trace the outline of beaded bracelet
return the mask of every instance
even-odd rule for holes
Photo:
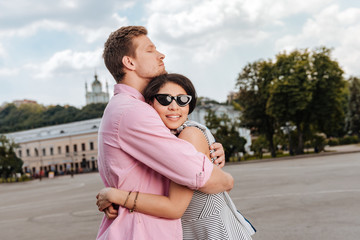
[[[129,210],[130,213],[134,212],[136,207],[136,203],[139,192],[136,192],[136,196],[135,196],[133,208]]]

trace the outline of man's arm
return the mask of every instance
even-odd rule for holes
[[[197,190],[206,193],[213,194],[226,191],[230,191],[233,187],[234,180],[231,175],[221,170],[221,168],[214,162],[215,165],[212,172],[210,177],[202,187]],[[187,127],[180,133],[179,138],[183,139],[194,145],[198,151],[204,153],[210,159],[210,153],[208,143],[206,139],[204,134],[198,128],[194,127]],[[218,143],[211,146],[216,149],[218,153],[214,156],[220,156],[225,157],[222,145]]]
[[[119,146],[129,155],[171,180],[181,185],[187,186],[192,189],[196,189],[201,188],[210,177],[214,166],[208,158],[202,153],[198,152],[192,144],[184,140],[178,138],[170,133],[169,129],[164,125],[156,111],[149,106],[147,108],[141,107],[134,107],[128,110],[121,119],[121,127],[118,131],[118,140]]]
[[[234,183],[234,179],[233,178],[230,174],[223,171],[217,166],[214,166],[212,173],[210,177],[202,187],[198,189],[199,191],[210,194],[214,194],[225,191],[230,191],[233,187]]]

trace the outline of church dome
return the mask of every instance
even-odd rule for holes
[[[98,79],[97,73],[96,75],[95,73],[95,78],[92,84],[93,88],[95,86],[100,86],[100,88],[102,84],[101,83]]]
[[[99,80],[97,75],[95,72],[94,79],[94,80],[91,85],[92,91],[88,91],[87,88],[87,83],[85,83],[86,97],[86,104],[97,103],[107,103],[109,100],[108,85],[106,82],[106,92],[103,92],[102,89],[102,84]]]

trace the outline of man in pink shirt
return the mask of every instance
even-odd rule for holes
[[[166,72],[163,60],[165,56],[159,52],[147,36],[147,30],[143,27],[130,26],[121,28],[111,34],[106,42],[103,56],[106,66],[117,82],[114,88],[114,95],[109,102],[104,112],[99,132],[98,140],[99,146],[98,164],[100,175],[106,187],[119,188],[128,191],[157,194],[167,196],[170,180],[193,189],[197,189],[206,193],[216,193],[230,190],[233,186],[233,178],[218,167],[213,165],[209,159],[201,153],[197,152],[193,145],[174,136],[163,123],[155,110],[145,102],[142,93],[149,82],[152,78]],[[104,216],[96,239],[183,239],[180,219],[172,220],[155,217],[136,212],[130,212],[124,208],[120,208],[115,219]],[[106,210],[107,216],[111,216],[112,207]]]

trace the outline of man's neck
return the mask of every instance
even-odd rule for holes
[[[121,83],[132,87],[139,91],[142,95],[144,91],[149,82],[149,80],[147,79],[140,78],[137,76],[126,75],[124,79],[123,79]]]

